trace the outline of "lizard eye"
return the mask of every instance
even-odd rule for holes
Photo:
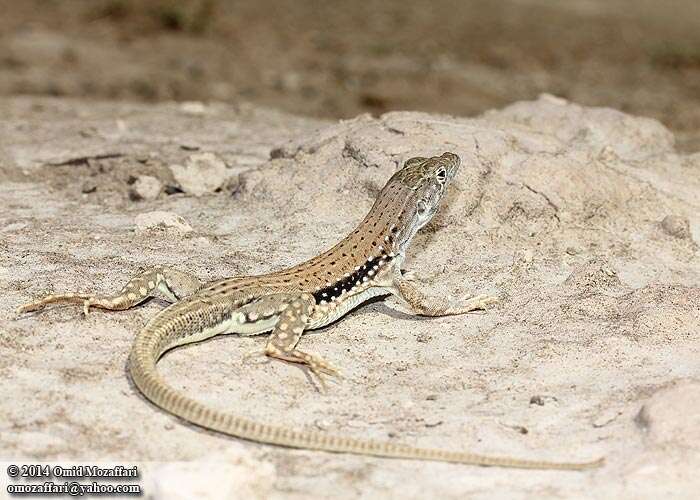
[[[437,170],[436,175],[437,180],[441,183],[445,182],[447,178],[447,173],[445,168],[441,166],[441,168]]]

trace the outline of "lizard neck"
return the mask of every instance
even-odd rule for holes
[[[311,259],[286,271],[285,274],[304,275],[305,289],[315,296],[317,303],[330,302],[347,294],[368,286],[383,276],[403,260],[404,254],[412,237],[418,228],[410,228],[414,213],[410,211],[411,203],[410,193],[405,193],[395,190],[388,192],[386,187],[375,202],[371,210],[358,226],[342,240],[330,249]]]

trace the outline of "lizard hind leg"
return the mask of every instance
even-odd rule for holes
[[[90,307],[96,307],[109,310],[126,310],[139,304],[152,296],[161,295],[173,302],[193,293],[202,286],[200,280],[193,275],[169,268],[161,266],[144,271],[128,281],[124,287],[117,293],[108,295],[70,293],[58,294],[51,294],[33,302],[22,305],[17,310],[18,314],[39,310],[50,304],[70,304],[83,305],[84,312],[87,316]]]
[[[308,325],[315,303],[313,296],[306,294],[302,294],[289,301],[281,314],[268,339],[264,353],[269,357],[279,359],[287,362],[305,365],[318,379],[322,387],[326,389],[326,376],[341,377],[341,373],[329,363],[316,355],[300,351],[296,347],[305,329]]]

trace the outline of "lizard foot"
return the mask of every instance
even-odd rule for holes
[[[478,296],[469,297],[465,300],[450,306],[450,312],[453,314],[462,314],[479,310],[486,310],[488,306],[496,303],[500,300],[496,296],[482,295],[476,295]]]
[[[325,393],[328,389],[327,383],[327,377],[333,377],[342,380],[343,376],[341,372],[323,359],[314,355],[295,350],[294,352],[303,359],[303,363],[307,365],[312,374],[315,375],[319,382]]]
[[[41,310],[46,306],[52,304],[74,304],[78,305],[82,304],[84,312],[87,316],[89,306],[93,304],[98,305],[103,302],[101,299],[87,295],[71,293],[64,294],[50,294],[36,301],[25,304],[16,309],[17,314],[21,314]]]
[[[315,355],[303,352],[296,349],[286,352],[269,348],[265,351],[268,356],[280,359],[288,362],[297,363],[307,366],[311,373],[315,375],[324,390],[327,390],[326,377],[334,377],[340,379],[344,378],[341,372],[323,359]]]

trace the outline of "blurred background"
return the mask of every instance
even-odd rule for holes
[[[609,106],[629,113],[657,118],[676,133],[679,150],[700,151],[700,0],[365,0],[361,2],[309,0],[0,0],[0,95],[75,96],[100,99],[250,102],[299,114],[334,119],[398,109],[471,115],[546,92],[586,105]]]

